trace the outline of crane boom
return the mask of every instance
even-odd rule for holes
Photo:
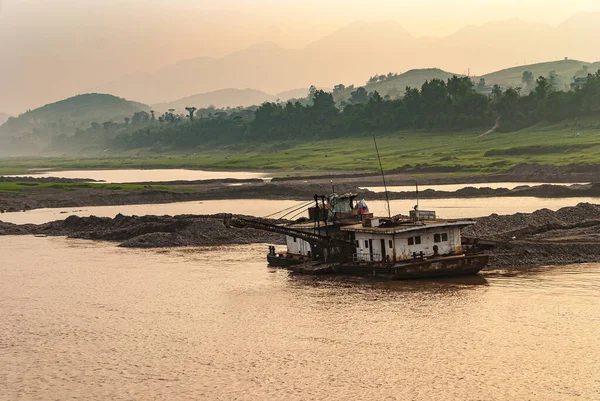
[[[303,240],[311,244],[315,244],[328,247],[348,246],[351,242],[341,239],[322,235],[288,227],[240,217],[235,217],[231,214],[227,214],[224,219],[225,227],[250,228],[287,235],[293,237]]]

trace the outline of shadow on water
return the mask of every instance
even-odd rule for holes
[[[292,285],[308,287],[316,289],[340,289],[359,288],[362,290],[369,290],[391,292],[411,292],[434,293],[447,292],[466,291],[487,286],[490,282],[482,275],[478,274],[472,275],[417,279],[407,280],[392,280],[379,277],[365,276],[337,275],[303,275],[289,272],[288,280]]]

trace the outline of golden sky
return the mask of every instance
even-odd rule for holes
[[[270,41],[284,47],[301,48],[357,20],[376,21],[396,21],[416,37],[430,36],[439,37],[450,35],[462,27],[513,18],[556,26],[570,16],[579,12],[600,10],[600,0],[317,0],[0,0],[0,87],[22,105],[34,94],[40,94],[39,98],[30,102],[35,105],[117,79],[126,74],[142,71],[152,72],[165,65],[201,56],[220,57],[258,43]],[[58,92],[46,87],[51,79]],[[0,112],[7,109],[6,103],[0,103]],[[31,87],[23,89],[23,82],[27,82]]]

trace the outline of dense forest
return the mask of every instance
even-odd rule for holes
[[[106,148],[131,149],[146,147],[165,149],[187,149],[209,143],[227,144],[248,141],[274,141],[293,140],[306,141],[345,137],[367,133],[395,132],[405,130],[422,130],[447,132],[480,129],[485,132],[493,126],[499,131],[510,132],[544,122],[552,123],[572,118],[600,115],[600,72],[575,80],[570,91],[560,91],[554,75],[535,79],[524,72],[522,88],[510,88],[503,90],[497,85],[491,88],[491,93],[483,93],[479,90],[484,83],[474,84],[470,78],[455,76],[446,80],[433,79],[424,83],[420,89],[407,87],[403,97],[395,99],[380,96],[378,92],[369,93],[365,88],[361,87],[352,92],[350,99],[341,106],[334,101],[333,94],[313,88],[308,102],[266,103],[254,109],[198,110],[189,106],[187,115],[178,115],[172,110],[159,116],[141,110],[120,124],[114,123],[94,124],[86,130],[78,130],[75,136],[56,137],[54,147],[79,147],[95,143]]]

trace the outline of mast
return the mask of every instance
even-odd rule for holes
[[[387,187],[386,183],[383,169],[381,160],[376,141],[375,135],[373,135],[373,138],[379,163],[383,182],[385,190],[386,199],[388,212],[388,216],[391,221],[391,212],[389,199]]]
[[[417,203],[415,209],[416,216],[417,222],[420,220],[419,211],[419,192],[418,183],[419,182],[415,181],[416,191],[416,201]]]

